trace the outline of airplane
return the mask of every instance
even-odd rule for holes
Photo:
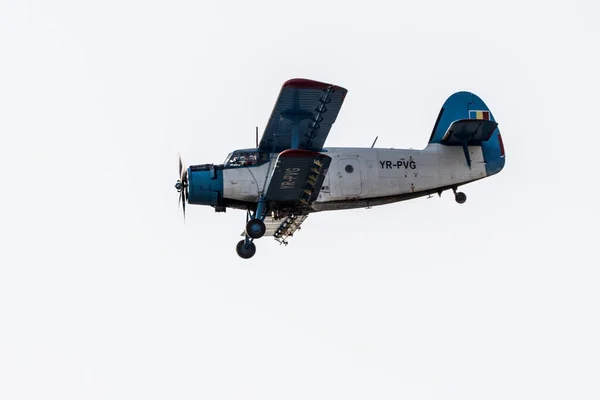
[[[422,150],[375,148],[376,138],[371,147],[324,147],[328,134],[340,111],[347,93],[343,87],[307,79],[296,78],[286,81],[283,85],[260,141],[255,148],[235,150],[228,155],[223,164],[204,164],[185,167],[179,156],[179,178],[175,186],[179,194],[179,204],[183,204],[184,220],[186,204],[212,206],[216,212],[225,212],[227,208],[246,210],[246,225],[235,251],[243,260],[253,257],[256,252],[255,240],[269,235],[285,246],[310,214],[317,212],[372,207],[441,193],[452,189],[457,203],[464,204],[467,198],[463,192],[457,191],[458,187],[499,173],[505,165],[504,145],[496,122],[490,110],[477,95],[464,91],[452,94],[444,103],[439,113],[426,147]]]

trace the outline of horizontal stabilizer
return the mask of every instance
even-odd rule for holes
[[[465,119],[452,122],[441,141],[442,144],[453,146],[476,145],[480,145],[484,142],[487,142],[491,137],[498,125],[495,121],[480,119]]]

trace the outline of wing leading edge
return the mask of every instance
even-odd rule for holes
[[[260,142],[259,149],[268,152],[280,152],[287,149],[301,149],[315,151],[320,151],[323,147],[329,132],[339,113],[347,92],[345,88],[326,83],[304,79],[291,79],[284,83]]]

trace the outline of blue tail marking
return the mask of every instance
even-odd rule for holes
[[[444,136],[450,126],[454,121],[468,119],[479,119],[490,120],[496,122],[491,112],[485,103],[476,95],[470,92],[465,91],[461,91],[450,96],[443,105],[438,116],[431,135],[429,143],[441,143]],[[501,136],[497,127],[488,141],[481,143],[484,159],[486,163],[487,176],[492,175],[501,171],[505,164],[505,160],[504,149]]]

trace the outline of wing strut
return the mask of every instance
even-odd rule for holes
[[[298,149],[299,147],[300,136],[299,129],[299,121],[293,119],[292,124],[292,134],[291,149]]]

